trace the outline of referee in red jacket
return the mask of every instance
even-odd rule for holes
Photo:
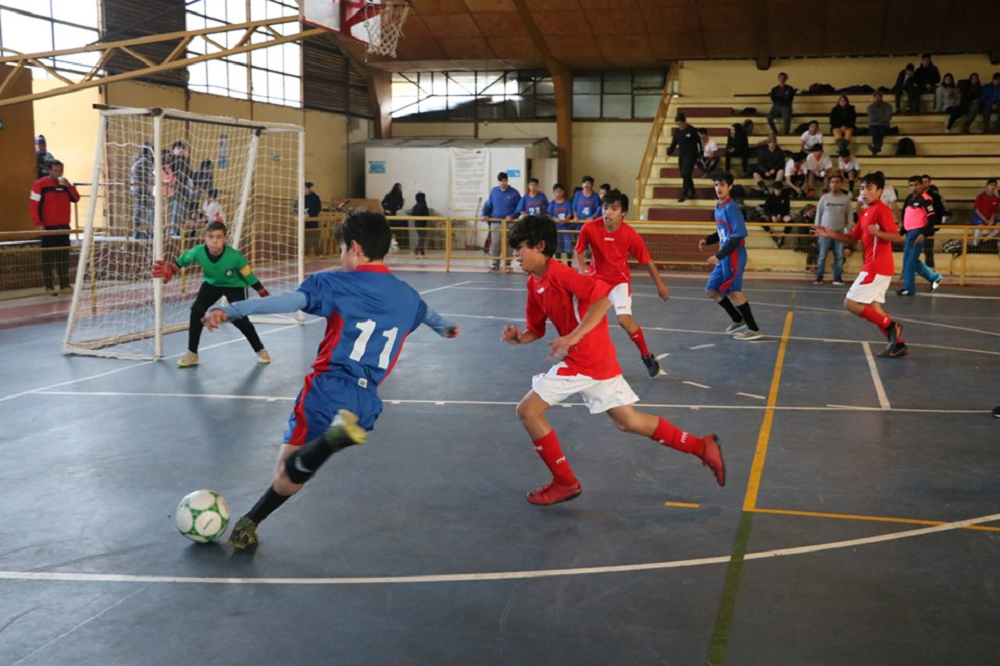
[[[80,198],[76,188],[63,176],[64,164],[59,161],[53,161],[48,175],[39,179],[33,184],[30,197],[30,207],[34,225],[43,231],[70,230],[72,206]],[[46,291],[53,291],[53,267],[58,276],[60,291],[69,290],[69,256],[70,238],[69,234],[47,234],[41,238],[42,256],[42,269]]]

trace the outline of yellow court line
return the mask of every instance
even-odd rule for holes
[[[846,520],[867,521],[934,526],[950,524],[946,521],[927,520],[848,514],[829,513],[805,511],[770,509],[753,508],[752,511],[756,513],[825,518]],[[977,525],[973,525],[962,528],[983,531],[1000,532],[1000,527],[992,527]]]
[[[793,319],[794,311],[788,311],[786,317],[767,401],[764,418],[759,433],[756,450],[752,466],[743,508],[744,512],[755,510],[760,483],[764,466],[781,377],[784,360],[787,348]]]
[[[667,501],[669,502],[665,502],[665,506],[684,508],[700,508],[700,504],[673,502]]]

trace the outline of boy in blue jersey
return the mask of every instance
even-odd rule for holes
[[[521,196],[517,190],[509,185],[509,180],[506,172],[500,172],[497,177],[499,183],[491,191],[489,196],[482,209],[481,220],[488,222],[490,233],[489,239],[491,255],[494,260],[490,271],[499,271],[501,246],[500,232],[501,228],[501,222],[489,218],[501,218],[507,222],[513,221]],[[508,269],[511,261],[507,259]]]
[[[600,195],[594,192],[594,178],[586,174],[581,181],[582,188],[574,194],[571,205],[574,220],[581,224],[600,217],[602,209]]]
[[[407,335],[424,322],[444,337],[457,337],[458,328],[446,322],[426,305],[415,290],[392,275],[382,261],[390,249],[392,234],[384,215],[355,208],[337,229],[343,272],[322,272],[311,275],[292,293],[251,301],[243,301],[209,312],[204,321],[211,331],[225,321],[238,320],[253,314],[302,311],[329,319],[314,366],[297,398],[278,458],[272,484],[248,513],[238,520],[228,542],[240,550],[257,542],[256,526],[302,487],[331,455],[345,448],[365,441],[367,431],[372,429],[383,407],[376,390],[395,364]]]
[[[723,172],[715,175],[713,180],[718,201],[715,210],[716,232],[698,242],[699,250],[704,251],[707,246],[719,243],[721,248],[706,261],[714,267],[706,286],[706,291],[730,316],[733,323],[724,331],[740,340],[757,340],[763,336],[754,319],[750,305],[742,291],[742,279],[747,260],[745,241],[747,234],[744,217],[738,205],[730,196],[734,177],[729,173]]]
[[[545,194],[539,190],[539,181],[536,177],[528,180],[528,190],[519,202],[515,212],[518,216],[525,215],[546,215],[549,202]]]
[[[547,208],[549,217],[555,221],[558,235],[555,257],[557,260],[565,258],[566,265],[572,266],[573,250],[576,240],[575,235],[571,232],[575,230],[575,225],[568,221],[572,215],[571,203],[566,199],[564,186],[560,183],[556,183],[553,187],[553,198]]]

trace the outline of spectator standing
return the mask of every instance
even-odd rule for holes
[[[902,288],[896,291],[899,296],[914,296],[916,291],[915,286],[915,278],[918,274],[930,283],[932,292],[941,286],[942,276],[929,268],[919,259],[926,239],[932,237],[939,218],[931,197],[925,190],[921,176],[916,175],[909,178],[911,193],[904,202],[903,223],[905,238],[903,246]]]
[[[138,153],[134,156],[130,169],[130,193],[133,203],[133,238],[138,239],[144,239],[149,238],[153,226],[154,206],[154,201],[152,193],[155,182],[155,168],[153,148],[149,142],[143,144]]]
[[[956,119],[964,113],[962,109],[962,97],[960,89],[956,84],[952,73],[946,73],[943,78],[935,93],[935,111],[948,113],[949,115],[945,125],[945,133],[950,133]]]
[[[745,129],[741,123],[735,123],[730,127],[727,141],[725,159],[725,171],[731,173],[731,159],[738,156],[741,160],[742,168],[742,176],[745,177],[750,173],[748,166],[748,160],[750,152],[748,136]]]
[[[425,248],[427,235],[427,225],[428,221],[425,219],[414,219],[414,226],[416,230],[418,241],[413,253],[417,258],[426,257],[426,252]],[[430,216],[430,210],[427,204],[425,192],[417,192],[415,196],[416,201],[410,213],[416,217],[426,217]]]
[[[816,224],[839,234],[844,234],[848,232],[852,215],[852,198],[842,190],[843,178],[837,174],[830,177],[830,191],[820,198],[816,214]],[[832,249],[833,257],[833,286],[844,286],[842,271],[844,260],[844,243],[835,237],[819,235],[817,239],[818,249],[815,284],[822,284],[824,279],[826,256]]]
[[[688,198],[697,198],[693,178],[693,171],[696,164],[703,151],[703,147],[700,136],[695,128],[688,124],[685,113],[678,113],[675,118],[677,125],[672,141],[667,151],[667,155],[671,156],[675,150],[679,149],[678,162],[680,174],[683,180],[681,196],[678,198],[678,202],[683,202]]]
[[[314,182],[305,182],[303,188],[303,195],[305,215],[304,227],[305,231],[306,255],[317,256],[322,254],[322,248],[318,217],[322,210],[322,204],[320,196],[313,191]],[[298,198],[293,205],[293,210],[298,213]]]
[[[980,107],[983,117],[983,133],[996,133],[1000,132],[1000,72],[995,72],[991,83],[983,87],[982,93],[980,99]],[[990,120],[993,113],[998,113],[997,123],[991,126]]]
[[[706,176],[715,169],[719,161],[718,155],[718,146],[714,140],[710,137],[706,128],[701,128],[698,131],[703,148],[698,160],[698,165],[702,172],[703,177]]]
[[[194,173],[192,177],[192,184],[198,195],[203,196],[204,192],[215,189],[214,176],[214,165],[211,159],[203,159],[200,163],[198,168]]]
[[[37,178],[40,179],[48,175],[51,166],[55,159],[51,153],[47,151],[47,143],[44,135],[39,134],[35,138],[36,168]]]
[[[856,128],[857,115],[855,107],[851,105],[847,96],[841,96],[838,100],[837,105],[831,110],[830,117],[831,133],[839,150],[843,150],[847,149],[849,145]]]
[[[766,194],[768,190],[764,179],[771,179],[778,181],[784,181],[784,152],[778,147],[776,135],[772,134],[767,137],[766,144],[758,153],[757,165],[753,174],[753,178],[759,189]]]
[[[171,187],[169,197],[169,222],[172,236],[178,237],[193,208],[192,204],[196,192],[193,186],[193,173],[184,142],[179,140],[171,145],[170,174],[164,176],[165,186],[169,178]]]
[[[35,226],[44,231],[70,230],[72,204],[80,200],[76,188],[63,176],[64,164],[57,160],[53,160],[49,167],[48,174],[35,182],[32,187],[30,197],[30,210]],[[42,259],[42,271],[46,291],[53,291],[53,295],[59,295],[54,290],[52,275],[54,269],[58,277],[60,291],[70,289],[68,273],[70,238],[68,233],[46,235],[41,237]]]
[[[385,216],[393,216],[397,215],[399,211],[403,209],[405,204],[402,187],[401,183],[395,183],[389,193],[384,196],[381,205]],[[394,252],[398,251],[399,247],[395,230],[393,230],[390,252]],[[388,220],[391,229],[400,226],[399,221],[393,220]],[[408,231],[404,239],[408,241]]]
[[[528,190],[519,202],[515,211],[518,218],[522,215],[546,215],[549,202],[545,193],[540,191],[538,178],[531,178],[528,182]]]
[[[842,178],[842,182],[847,182],[849,185],[849,191],[853,194],[855,183],[860,172],[860,165],[857,157],[852,155],[849,149],[844,148],[840,151],[838,159],[838,167]]]
[[[572,209],[571,202],[566,199],[565,187],[560,183],[556,183],[553,187],[553,197],[547,208],[548,214],[556,224],[557,234],[557,244],[554,256],[555,260],[564,260],[567,266],[572,266],[573,256],[573,249],[576,241],[576,237],[573,232],[579,228],[570,221],[572,217]]]
[[[888,132],[893,113],[891,105],[883,101],[883,97],[881,91],[876,91],[873,95],[873,103],[868,106],[867,111],[872,142],[869,147],[873,155],[881,152],[885,136]]]
[[[1000,233],[1000,198],[997,193],[998,185],[997,179],[991,177],[986,183],[986,188],[975,198],[973,209],[973,220],[975,225],[992,228],[986,238],[991,238]],[[978,228],[974,231],[973,247],[978,247],[980,243],[980,235],[986,231]]]
[[[822,144],[824,137],[820,129],[818,120],[811,120],[808,124],[807,131],[801,135],[801,150],[809,154],[812,150],[813,146]]]
[[[793,102],[796,90],[787,84],[788,76],[783,72],[778,74],[778,84],[770,90],[770,98],[772,102],[772,106],[767,115],[767,121],[772,133],[776,135],[778,131],[774,121],[779,115],[783,120],[784,134],[789,134],[791,130],[791,121]]]
[[[498,185],[493,188],[483,206],[481,219],[488,222],[490,233],[488,240],[490,256],[494,259],[490,270],[494,272],[499,271],[500,263],[501,241],[500,237],[502,222],[490,218],[501,218],[506,222],[512,222],[522,195],[517,190],[509,185],[508,173],[502,171],[497,175]],[[592,187],[593,179],[589,181]],[[510,264],[509,258],[506,265]]]
[[[915,68],[912,63],[908,63],[903,70],[899,71],[893,90],[895,94],[895,109],[896,113],[906,112],[907,113],[919,111],[919,82],[917,78]],[[906,95],[906,105],[902,106],[902,97]]]
[[[807,196],[812,199],[815,195],[815,183],[817,178],[822,181],[822,186],[825,190],[829,184],[829,177],[833,172],[833,166],[829,155],[825,154],[822,144],[818,144],[813,146],[812,150],[805,160],[804,167],[807,178]]]
[[[969,78],[960,82],[959,86],[961,97],[961,104],[967,114],[965,119],[966,123],[962,131],[966,134],[970,132],[971,125],[980,111],[981,107],[982,85],[978,73],[970,73]]]

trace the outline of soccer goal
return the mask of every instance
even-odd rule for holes
[[[155,359],[163,357],[163,335],[187,329],[190,307],[203,280],[197,264],[186,269],[168,285],[150,275],[154,260],[171,260],[203,241],[204,226],[212,219],[223,219],[229,229],[229,243],[243,253],[266,288],[272,293],[293,290],[304,278],[304,130],[298,126],[205,116],[176,110],[101,107],[92,195],[85,224],[72,304],[64,341],[64,352],[130,359]],[[302,316],[254,318],[255,323],[302,323]]]

